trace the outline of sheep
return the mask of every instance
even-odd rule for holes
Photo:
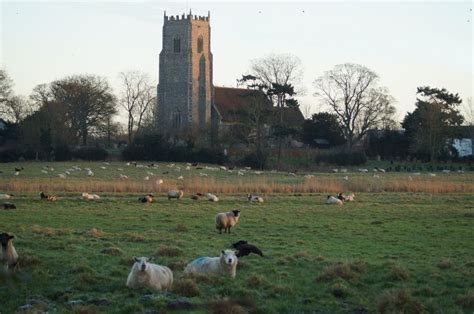
[[[82,198],[85,199],[89,200],[100,199],[100,196],[96,194],[90,194],[86,192],[83,192],[82,194]]]
[[[184,271],[185,275],[195,274],[199,274],[209,276],[227,276],[233,279],[235,278],[238,259],[234,251],[230,250],[222,250],[220,256],[216,257],[201,257],[194,260],[187,265]]]
[[[178,180],[182,180],[185,178],[182,176],[180,176],[176,179]]]
[[[163,184],[163,180],[161,179],[157,179],[156,182],[157,185],[159,185]]]
[[[16,206],[14,204],[10,203],[3,203],[1,206],[2,208],[6,210],[11,209],[16,209]]]
[[[135,262],[129,274],[127,279],[126,286],[132,289],[144,288],[148,288],[153,289],[158,291],[167,290],[171,288],[173,283],[173,272],[168,267],[150,263],[151,258],[145,257],[134,257]]]
[[[231,233],[230,229],[237,224],[238,221],[240,216],[240,210],[233,210],[231,211],[222,213],[218,213],[215,218],[216,228],[217,229],[218,229],[220,234],[222,233],[222,229],[224,229],[225,234],[228,230],[229,235]]]
[[[128,176],[123,174],[121,174],[119,175],[120,179],[124,180],[128,179]]]
[[[41,199],[45,200],[50,201],[52,202],[57,200],[57,197],[53,195],[47,195],[42,192],[39,193]]]
[[[180,199],[183,197],[184,193],[182,190],[172,190],[168,191],[168,196],[167,194],[168,200],[170,200],[173,198]]]
[[[14,236],[7,233],[1,233],[0,235],[1,251],[0,258],[0,262],[5,265],[6,269],[15,269],[18,264],[18,255],[13,245],[12,240]]]
[[[44,170],[42,170],[40,171],[44,174],[48,174],[48,171]]]
[[[14,170],[15,168],[15,172],[19,172],[25,169],[22,167],[19,168],[15,167]]]
[[[61,173],[57,175],[59,176],[58,177],[62,179],[66,179],[66,175]]]
[[[0,199],[9,199],[13,197],[13,194],[0,194]]]
[[[145,176],[144,179],[145,181],[149,181],[150,179],[150,177],[149,176]]]
[[[89,168],[87,171],[87,175],[90,176],[94,176],[94,174]]]
[[[195,200],[199,200],[202,195],[203,197],[203,194],[202,194],[198,192],[198,193],[195,194],[191,196],[191,199]]]
[[[152,203],[154,200],[154,196],[151,194],[149,194],[144,197],[142,197],[138,198],[139,201],[143,203]]]
[[[328,195],[326,203],[327,204],[343,205],[343,201],[342,200],[337,198],[333,196]]]
[[[344,195],[344,201],[350,201],[348,202],[354,201],[355,195],[354,193],[350,193],[352,194]]]
[[[218,202],[219,199],[218,198],[216,195],[209,193],[207,193],[208,202],[209,201],[214,202]]]
[[[257,195],[247,194],[247,197],[248,201],[252,202],[256,202],[263,203],[264,201],[264,199],[260,196]]]
[[[264,256],[261,250],[254,245],[250,244],[249,245],[247,241],[241,240],[237,242],[233,244],[232,243],[232,248],[236,249],[237,251],[236,255],[238,258],[249,255],[252,253],[259,255],[262,257]]]

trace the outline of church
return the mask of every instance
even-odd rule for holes
[[[162,50],[159,57],[159,82],[157,90],[157,128],[166,133],[176,133],[188,129],[202,129],[209,127],[219,132],[227,125],[233,125],[238,124],[238,119],[231,113],[238,109],[248,105],[243,95],[248,91],[244,89],[213,86],[213,56],[211,52],[211,40],[210,13],[206,16],[187,15],[167,16],[165,11],[162,38]],[[289,125],[299,127],[303,124],[304,118],[299,109],[285,108],[284,116]]]

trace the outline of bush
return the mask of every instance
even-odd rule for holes
[[[54,147],[53,152],[55,161],[68,161],[72,159],[72,153],[68,145],[64,144],[59,144]]]
[[[256,151],[246,155],[238,161],[238,164],[242,166],[248,166],[254,168],[260,169],[264,169],[267,163],[269,154],[267,153],[269,152],[261,151]]]
[[[364,153],[360,152],[354,152],[348,153],[341,152],[337,153],[332,153],[317,155],[315,159],[315,163],[325,163],[332,164],[340,166],[352,166],[365,164],[367,161],[367,157]]]
[[[98,147],[83,147],[73,151],[73,157],[77,158],[78,159],[92,161],[105,160],[108,156],[108,152],[102,148]]]
[[[13,162],[17,161],[20,157],[21,156],[21,152],[18,150],[14,148],[10,149],[8,149],[0,152],[0,162]]]

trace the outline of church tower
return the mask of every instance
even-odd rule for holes
[[[157,109],[157,126],[159,130],[168,133],[176,133],[191,128],[203,128],[211,123],[211,108],[213,100],[212,61],[212,54],[210,50],[210,16],[196,16],[191,14],[179,16],[167,16],[165,11],[162,41],[162,49],[159,59],[159,77]]]

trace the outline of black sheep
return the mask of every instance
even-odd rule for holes
[[[3,209],[7,210],[10,209],[16,209],[16,206],[14,204],[10,203],[5,203],[3,204],[2,205]]]
[[[252,253],[259,255],[263,257],[263,254],[261,250],[254,245],[250,244],[249,245],[247,241],[241,240],[231,245],[233,248],[237,250],[236,255],[236,256],[240,258],[241,257],[246,256]]]

